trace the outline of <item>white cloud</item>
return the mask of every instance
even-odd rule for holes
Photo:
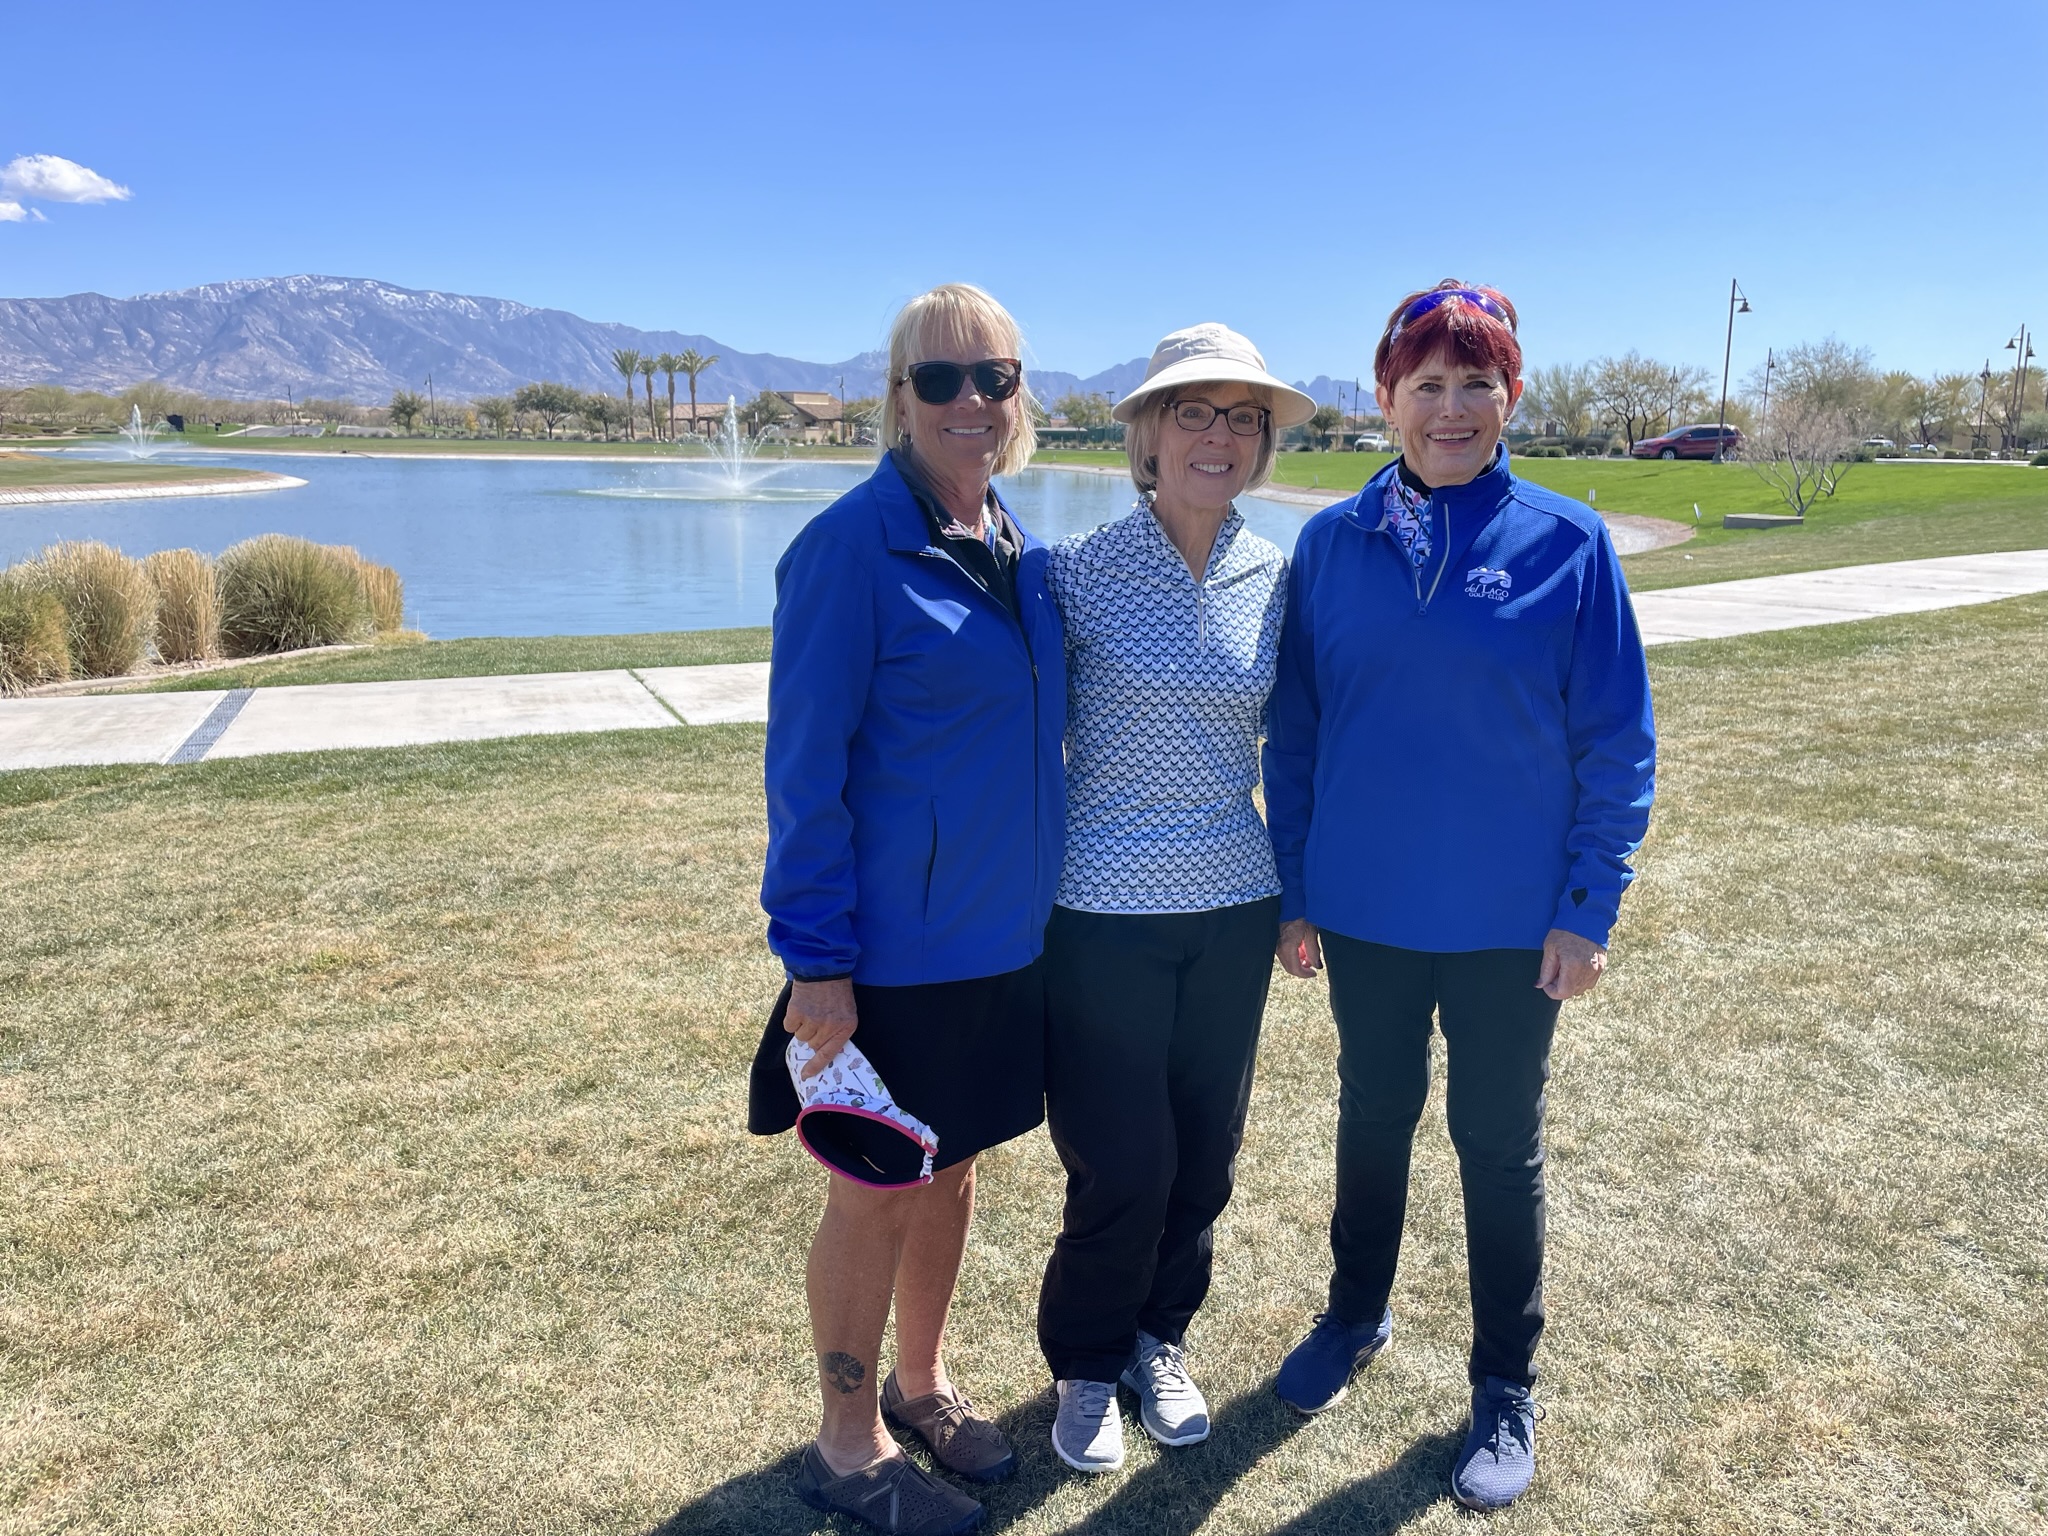
[[[64,203],[94,203],[129,199],[133,195],[129,189],[76,162],[55,155],[24,155],[16,158],[0,169],[0,191],[19,199],[25,197]]]
[[[29,211],[18,201],[0,200],[0,222],[18,222],[28,220]]]

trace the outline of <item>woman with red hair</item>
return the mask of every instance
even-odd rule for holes
[[[1293,976],[1311,978],[1325,963],[1340,1042],[1336,1189],[1328,1308],[1280,1369],[1277,1394],[1307,1414],[1331,1407],[1392,1334],[1390,1299],[1404,1218],[1412,1137],[1428,1095],[1430,1032],[1444,1034],[1449,1129],[1460,1163],[1474,1328],[1471,1426],[1452,1473],[1454,1495],[1470,1508],[1501,1508],[1527,1488],[1534,1472],[1534,1349],[1543,1326],[1544,1100],[1550,1043],[1560,1004],[1595,987],[1651,804],[1655,748],[1645,657],[1613,544],[1591,509],[1512,475],[1501,437],[1523,391],[1516,310],[1500,292],[1450,281],[1407,297],[1390,317],[1374,357],[1378,402],[1402,449],[1359,493],[1310,519],[1295,546],[1264,767],[1268,822],[1282,887],[1279,962]]]

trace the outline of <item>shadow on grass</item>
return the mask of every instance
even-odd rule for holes
[[[1234,1399],[1219,1412],[1209,1442],[1162,1454],[1114,1484],[1106,1500],[1063,1529],[1088,1536],[1188,1536],[1202,1526],[1239,1481],[1308,1422],[1263,1390]],[[1272,1536],[1316,1536],[1323,1531],[1358,1536],[1396,1532],[1448,1495],[1447,1471],[1461,1435],[1454,1431],[1420,1437],[1394,1462],[1325,1498],[1272,1531]],[[681,1507],[648,1536],[741,1536],[788,1536],[824,1530],[852,1533],[868,1529],[845,1517],[821,1517],[798,1502],[792,1486],[803,1448],[798,1447],[773,1463],[729,1480]],[[982,1531],[997,1534],[1020,1524],[1061,1489],[1081,1478],[1056,1461],[1048,1442],[1055,1401],[1046,1393],[1002,1416],[1000,1426],[1018,1447],[1022,1465],[1016,1476],[989,1489],[956,1482],[982,1500],[989,1511]],[[1127,1436],[1143,1436],[1133,1416],[1126,1416]]]

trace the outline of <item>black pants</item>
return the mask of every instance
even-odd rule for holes
[[[1511,949],[1442,954],[1393,948],[1324,932],[1322,938],[1339,1041],[1340,1101],[1330,1310],[1354,1325],[1379,1319],[1392,1291],[1405,1213],[1412,1137],[1429,1093],[1428,1043],[1434,1014],[1446,1042],[1448,1127],[1460,1164],[1474,1330],[1470,1369],[1475,1386],[1489,1375],[1533,1386],[1533,1355],[1544,1322],[1541,1285],[1545,1220],[1543,1118],[1550,1046],[1559,1005],[1535,987],[1541,951]]]
[[[1114,1381],[1132,1359],[1137,1329],[1178,1344],[1210,1285],[1213,1223],[1228,1202],[1243,1133],[1277,933],[1278,898],[1200,912],[1135,915],[1091,914],[1055,906],[1046,939],[1048,1019],[1046,1096],[1048,1128],[1069,1177],[1063,1224],[1045,1273],[1038,1318],[1040,1345],[1056,1379]]]

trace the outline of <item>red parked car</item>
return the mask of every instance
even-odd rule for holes
[[[1709,424],[1677,428],[1667,433],[1638,441],[1631,450],[1631,456],[1638,458],[1656,458],[1670,460],[1684,458],[1713,459],[1723,455],[1735,455],[1745,439],[1739,429]]]

